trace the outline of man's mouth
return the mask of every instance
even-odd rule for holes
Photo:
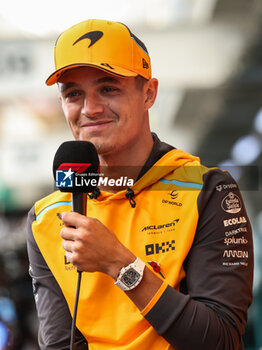
[[[90,131],[98,131],[103,129],[104,128],[109,127],[107,126],[113,122],[113,120],[111,120],[105,119],[107,120],[102,120],[92,121],[86,122],[81,125],[81,128],[84,128]]]

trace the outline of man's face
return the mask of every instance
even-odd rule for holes
[[[84,140],[92,142],[96,147],[99,155],[109,155],[124,150],[128,150],[131,145],[144,137],[143,133],[149,131],[147,112],[148,108],[148,102],[146,104],[145,87],[138,88],[134,78],[125,78],[114,76],[96,68],[87,67],[68,70],[59,81],[59,86],[61,97],[63,111],[69,126],[76,140]]]

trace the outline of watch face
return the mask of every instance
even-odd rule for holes
[[[132,268],[130,268],[125,272],[121,278],[121,280],[127,287],[131,287],[132,286],[139,280],[140,276],[140,275],[137,271]]]

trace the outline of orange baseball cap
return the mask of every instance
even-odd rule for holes
[[[151,67],[150,58],[146,46],[130,31],[128,27],[121,23],[104,20],[91,19],[81,22],[68,29],[59,36],[56,42],[54,54],[55,58],[55,70],[46,80],[46,85],[52,85],[57,82],[64,72],[73,68],[87,66],[95,67],[120,76],[130,77],[139,75],[147,79],[151,79]]]

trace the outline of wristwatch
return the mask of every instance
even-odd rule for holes
[[[132,263],[122,268],[121,269],[115,283],[118,287],[124,291],[129,291],[133,289],[138,286],[142,279],[145,266],[145,263],[137,257],[135,261]]]

